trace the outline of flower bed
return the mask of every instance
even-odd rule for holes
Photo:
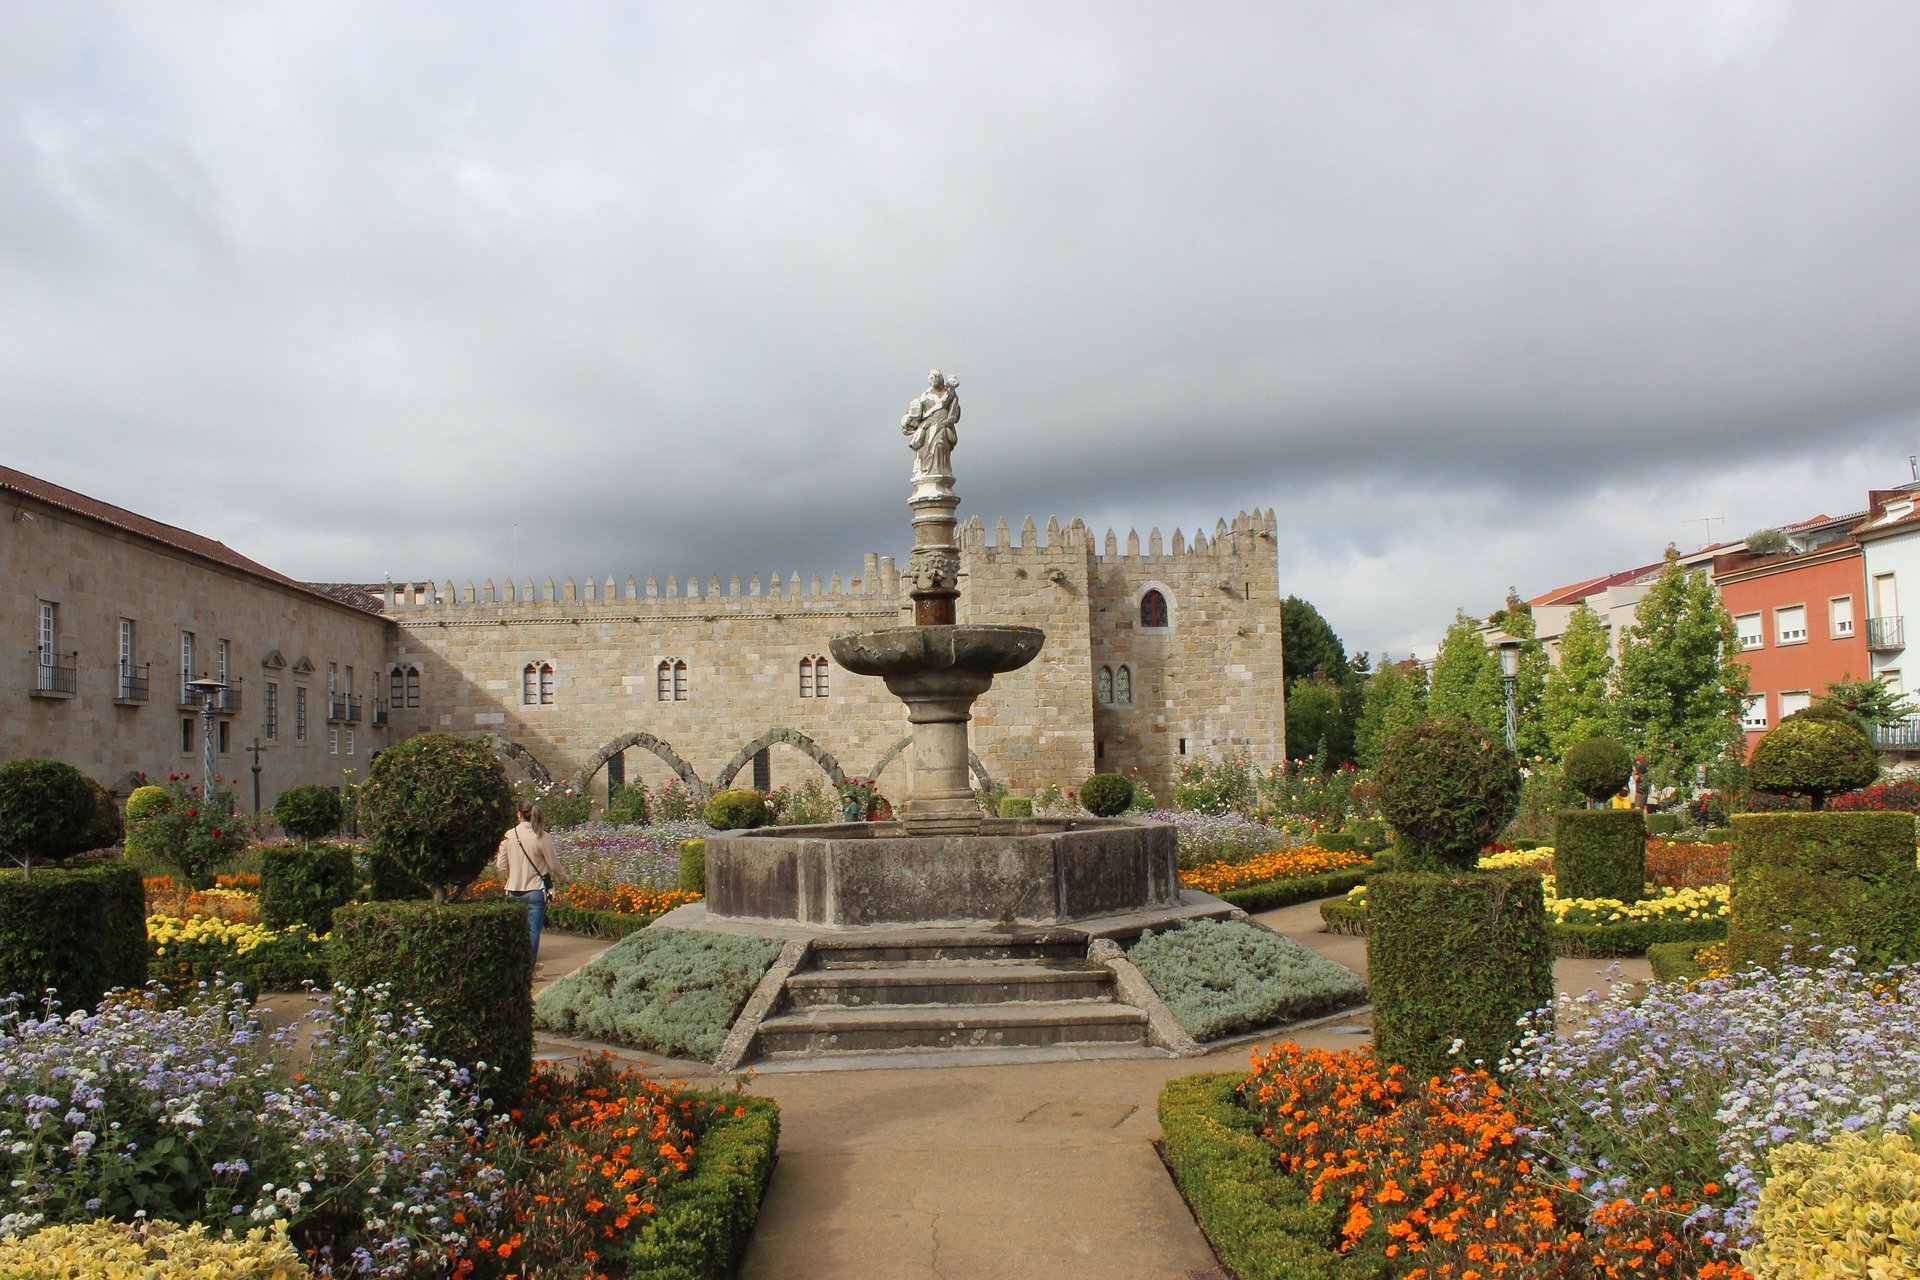
[[[148,907],[146,930],[150,950],[147,977],[179,989],[224,978],[244,984],[251,992],[297,990],[309,982],[324,986],[328,978],[323,948],[327,937],[299,924],[275,931],[261,926],[255,873],[217,875],[214,888],[195,890],[166,875],[144,880]]]
[[[1358,975],[1286,938],[1259,927],[1235,921],[1199,920],[1163,932],[1146,934],[1129,949],[1128,956],[1184,1029],[1196,1041],[1219,1039],[1247,1029],[1307,1017],[1365,999],[1366,984]]]
[[[748,996],[782,949],[779,942],[758,937],[650,927],[623,939],[539,995],[534,1006],[535,1025],[559,1033],[708,1061],[716,1054]]]
[[[1220,894],[1261,884],[1318,877],[1331,872],[1352,870],[1370,865],[1371,859],[1367,854],[1356,851],[1333,851],[1310,844],[1269,850],[1238,861],[1214,861],[1180,872],[1182,887]]]

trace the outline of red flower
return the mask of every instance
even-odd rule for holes
[[[214,838],[219,838],[222,834],[220,829],[216,828],[212,830],[211,835]]]
[[[189,809],[185,815],[189,818],[195,818],[198,816],[197,809]]]

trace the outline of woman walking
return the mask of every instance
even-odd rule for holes
[[[524,902],[528,912],[533,959],[537,966],[540,940],[546,912],[546,895],[559,871],[551,842],[545,832],[544,821],[537,804],[527,800],[518,806],[518,823],[503,838],[496,852],[495,865],[503,875],[507,896]]]

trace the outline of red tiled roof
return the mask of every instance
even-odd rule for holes
[[[221,566],[335,604],[359,607],[317,588],[282,575],[238,553],[220,542],[106,503],[9,467],[0,466],[0,491],[13,491],[51,506]]]

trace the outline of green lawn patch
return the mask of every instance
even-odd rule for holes
[[[654,928],[630,934],[574,972],[560,979],[534,1002],[535,1026],[558,1033],[703,1060],[713,1059],[744,1003],[782,948],[778,941],[742,935]]]
[[[1307,1017],[1365,999],[1366,984],[1358,975],[1289,939],[1240,921],[1196,920],[1167,931],[1143,935],[1129,950],[1128,957],[1168,1006],[1183,1029],[1197,1041],[1216,1040],[1241,1031]]]

